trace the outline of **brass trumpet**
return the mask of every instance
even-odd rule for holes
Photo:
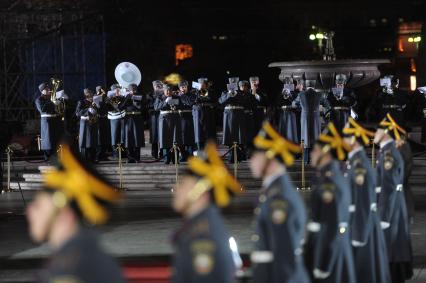
[[[208,90],[206,89],[200,89],[200,96],[203,97],[207,97],[208,95]]]
[[[50,100],[55,104],[55,109],[58,114],[63,117],[64,117],[65,109],[65,104],[63,100],[63,99],[58,102],[60,103],[56,102],[59,100],[56,98],[56,94],[58,89],[61,82],[62,81],[56,78],[51,78],[51,82],[52,88]]]

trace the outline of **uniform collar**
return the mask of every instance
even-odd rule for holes
[[[267,177],[263,180],[262,185],[263,188],[267,188],[276,180],[283,175],[287,171],[284,169],[277,172]]]
[[[360,147],[355,149],[348,153],[348,159],[350,159],[354,156],[359,152],[363,150],[364,149],[361,145]]]
[[[387,145],[393,142],[393,140],[391,139],[388,140],[380,143],[380,148],[382,149]]]

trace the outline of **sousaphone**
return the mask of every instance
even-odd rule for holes
[[[120,86],[127,89],[130,84],[134,84],[139,85],[141,81],[142,77],[141,73],[137,66],[132,63],[128,62],[123,62],[119,64],[118,64],[116,68],[115,69],[115,78]]]

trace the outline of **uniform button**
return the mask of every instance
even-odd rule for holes
[[[348,173],[344,173],[344,176],[345,178],[348,177]]]
[[[346,228],[344,227],[340,227],[339,230],[340,233],[343,234],[346,232]]]
[[[261,210],[258,206],[257,208],[254,209],[254,213],[255,215],[259,215]]]
[[[331,177],[332,176],[332,172],[330,171],[328,171],[325,173],[326,177]]]
[[[262,195],[259,196],[259,202],[264,203],[266,200],[266,196],[262,194]]]
[[[259,237],[260,239],[259,235],[255,234],[254,233],[251,237],[251,239],[254,243],[255,242],[259,241]]]

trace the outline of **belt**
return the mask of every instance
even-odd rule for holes
[[[213,108],[215,106],[213,104],[205,103],[199,103],[201,104],[196,104],[196,106],[205,107]]]
[[[383,108],[386,109],[397,109],[401,107],[400,105],[383,105]]]
[[[50,118],[57,117],[60,115],[56,114],[51,114],[43,113],[42,115],[41,113],[41,118]]]
[[[108,119],[113,120],[119,119],[125,117],[126,113],[125,111],[120,111],[122,112],[108,112]]]
[[[143,113],[140,111],[132,111],[130,112],[126,112],[126,115],[139,115]]]
[[[338,107],[333,107],[334,110],[344,110],[348,111],[351,109],[348,107],[336,106]]]
[[[166,111],[160,111],[160,115],[169,114],[177,114],[180,112],[177,110],[168,110]]]
[[[398,184],[396,187],[396,191],[398,191],[402,192],[403,190],[403,185],[402,184]]]
[[[183,113],[192,113],[192,110],[178,110],[178,111],[180,114]]]
[[[244,110],[245,108],[241,106],[227,106],[226,105],[225,110]]]
[[[297,108],[293,106],[292,106],[281,106],[281,109],[284,110],[292,110]]]
[[[81,115],[80,120],[90,120],[90,117],[88,116],[82,116]]]

